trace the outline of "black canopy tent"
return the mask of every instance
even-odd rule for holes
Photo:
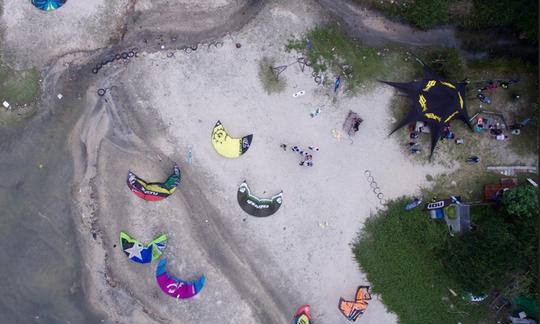
[[[461,82],[457,83],[444,80],[425,65],[424,66],[424,77],[422,80],[404,83],[381,81],[396,88],[407,95],[413,102],[413,106],[406,116],[393,130],[390,135],[402,127],[417,121],[421,121],[431,128],[431,145],[430,158],[445,126],[455,119],[460,119],[466,123],[472,130],[465,102],[465,89],[466,83]]]

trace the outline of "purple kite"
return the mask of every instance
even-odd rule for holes
[[[156,279],[158,284],[164,293],[172,297],[179,299],[187,299],[192,297],[196,295],[203,288],[205,281],[205,277],[203,274],[196,282],[187,282],[169,275],[165,269],[167,259],[162,259],[159,263],[156,272]]]

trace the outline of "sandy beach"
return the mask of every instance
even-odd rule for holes
[[[88,176],[98,197],[96,220],[105,251],[99,253],[116,289],[100,285],[104,280],[96,274],[88,287],[94,296],[115,310],[123,303],[130,304],[118,319],[142,316],[141,307],[156,321],[193,322],[226,318],[227,323],[254,320],[265,322],[287,322],[300,304],[312,304],[315,319],[322,323],[335,323],[345,320],[336,308],[339,296],[350,297],[358,285],[367,283],[353,258],[350,245],[365,220],[381,206],[364,174],[369,169],[387,199],[414,192],[425,183],[425,174],[435,175],[442,170],[435,166],[418,167],[401,153],[399,138],[387,136],[392,123],[389,103],[395,91],[383,85],[356,95],[316,85],[308,69],[302,72],[299,65],[293,64],[283,73],[287,86],[281,94],[267,95],[258,77],[259,62],[265,55],[284,65],[297,60],[297,53],[286,53],[284,46],[291,37],[301,35],[325,18],[307,2],[300,4],[271,3],[241,30],[217,40],[224,43],[221,48],[200,43],[198,49],[189,54],[175,49],[143,54],[120,74],[107,81],[118,86],[103,98],[92,115],[98,112],[102,121],[88,140],[95,141],[95,135],[104,132],[103,141],[86,147],[99,147],[95,153],[96,171]],[[203,272],[209,281],[200,296],[181,304],[161,294],[153,281],[153,268],[129,264],[121,251],[115,247],[119,230],[125,230],[141,240],[148,241],[161,232],[171,237],[165,254],[171,261],[170,270],[193,279]],[[123,174],[129,169],[148,179],[163,179],[174,162],[180,163],[184,176],[179,193],[162,203],[150,204],[137,199],[125,187]],[[236,201],[236,189],[245,178],[258,196],[267,197],[284,190],[284,204],[277,214],[264,219],[256,219],[242,212]],[[210,137],[213,126],[219,119],[233,136],[254,135],[252,146],[244,156],[232,161],[219,156],[212,147]],[[340,130],[349,109],[357,112],[364,120],[357,134],[349,140],[345,134],[340,141],[332,135],[332,129]],[[376,296],[362,320],[366,323],[393,323],[397,318],[386,311],[381,301]],[[300,167],[298,154],[280,149],[281,142],[306,148],[311,145],[321,148],[314,154],[314,168]],[[129,124],[129,115],[139,115],[141,130],[122,129],[121,124]],[[321,115],[312,119],[309,113],[321,107]],[[192,164],[187,161],[188,147],[193,148]],[[293,94],[302,89],[307,94],[294,99]],[[122,302],[118,289],[129,292]],[[84,128],[94,129],[86,121]]]
[[[383,206],[364,175],[369,170],[386,199],[414,193],[427,184],[426,176],[449,171],[442,166],[414,163],[402,153],[403,139],[387,136],[393,123],[389,104],[396,91],[387,86],[379,85],[355,94],[314,83],[309,66],[303,72],[296,62],[298,53],[284,51],[288,40],[328,21],[328,15],[313,1],[275,1],[267,3],[241,26],[227,21],[226,16],[241,16],[246,2],[222,0],[205,2],[195,6],[183,1],[180,5],[196,19],[204,16],[206,37],[201,37],[196,51],[187,52],[179,49],[180,44],[193,44],[197,36],[181,37],[194,31],[184,26],[180,31],[166,30],[159,45],[151,44],[128,63],[104,69],[95,75],[90,74],[91,66],[104,55],[98,52],[80,61],[86,65],[66,74],[86,73],[78,97],[68,98],[80,104],[81,116],[69,132],[67,149],[73,157],[73,213],[82,259],[82,293],[105,322],[138,323],[202,323],[206,322],[235,323],[249,322],[288,323],[299,305],[310,303],[316,323],[346,323],[336,306],[340,297],[351,298],[358,285],[369,285],[353,257],[350,245],[366,219]],[[169,260],[168,269],[174,275],[190,281],[205,273],[208,281],[201,293],[191,300],[178,301],[163,294],[155,282],[155,263],[150,266],[131,263],[119,247],[119,231],[126,231],[141,242],[148,242],[164,232],[170,237],[164,255]],[[157,203],[145,202],[131,193],[124,182],[129,169],[151,182],[165,179],[175,162],[182,168],[182,181],[178,191],[168,199]],[[283,190],[283,205],[277,213],[267,218],[254,218],[242,211],[236,200],[237,188],[246,179],[255,195],[267,198]],[[145,18],[144,14],[158,9],[149,1],[138,1],[134,9],[119,1],[111,1],[111,25],[117,29],[109,35],[118,37],[119,26],[137,26],[148,31],[156,18]],[[253,134],[253,143],[247,153],[237,159],[225,159],[217,154],[211,144],[211,130],[219,119],[233,137]],[[286,82],[285,91],[267,95],[258,76],[260,60],[264,57],[274,58],[278,65],[291,65],[280,75]],[[360,323],[396,323],[398,318],[386,310],[379,297],[375,295]],[[318,146],[313,167],[300,167],[298,154],[280,149],[282,143],[303,147]],[[364,120],[354,137],[335,137],[350,110],[359,114]],[[53,58],[68,55],[76,46],[67,42],[48,56],[33,55],[20,65],[41,64]],[[128,28],[125,46],[148,41]],[[88,40],[88,51],[98,49],[106,38],[102,36]],[[124,20],[123,14],[130,11],[142,12],[138,21]],[[11,43],[9,32],[6,39],[14,56],[20,55],[21,48]],[[221,11],[224,15],[212,20],[202,13],[206,11],[216,14]],[[108,89],[104,97],[96,96],[99,88]],[[309,113],[321,108],[321,114],[313,119]],[[147,37],[161,32],[153,30],[143,33]],[[295,98],[292,94],[305,90],[305,95]],[[3,19],[13,29],[14,19]],[[189,147],[194,155],[188,163]],[[229,32],[222,26],[235,27]],[[53,76],[45,82],[55,83]]]

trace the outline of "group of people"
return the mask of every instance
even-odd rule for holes
[[[486,104],[490,104],[491,102],[490,98],[483,94],[484,91],[491,92],[500,87],[504,89],[508,89],[510,85],[519,82],[519,78],[512,78],[507,81],[499,80],[496,81],[492,80],[488,80],[484,86],[478,89],[478,92],[477,97],[481,102]],[[517,94],[513,94],[512,97],[514,100],[518,100],[520,96]]]
[[[487,119],[480,117],[479,117],[476,124],[475,129],[476,133],[481,133],[484,128],[488,130],[490,135],[492,135],[495,139],[500,141],[508,139],[508,136],[503,133],[504,126],[503,128],[501,124],[502,123],[497,122],[493,123],[489,123]]]
[[[319,148],[317,147],[312,146],[308,146],[308,151],[304,150],[296,145],[291,147],[291,151],[300,155],[300,159],[299,164],[300,166],[313,167],[313,155],[309,151],[314,152],[319,151]],[[285,151],[287,151],[287,144],[281,144],[280,147]]]

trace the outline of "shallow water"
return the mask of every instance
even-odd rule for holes
[[[25,125],[18,124],[16,129],[0,128],[0,135],[0,234],[0,288],[0,311],[2,323],[98,323],[101,319],[87,306],[82,289],[80,255],[73,221],[71,199],[73,167],[70,154],[66,148],[67,135],[79,114],[77,109],[69,109],[69,98],[59,106],[32,117]]]

